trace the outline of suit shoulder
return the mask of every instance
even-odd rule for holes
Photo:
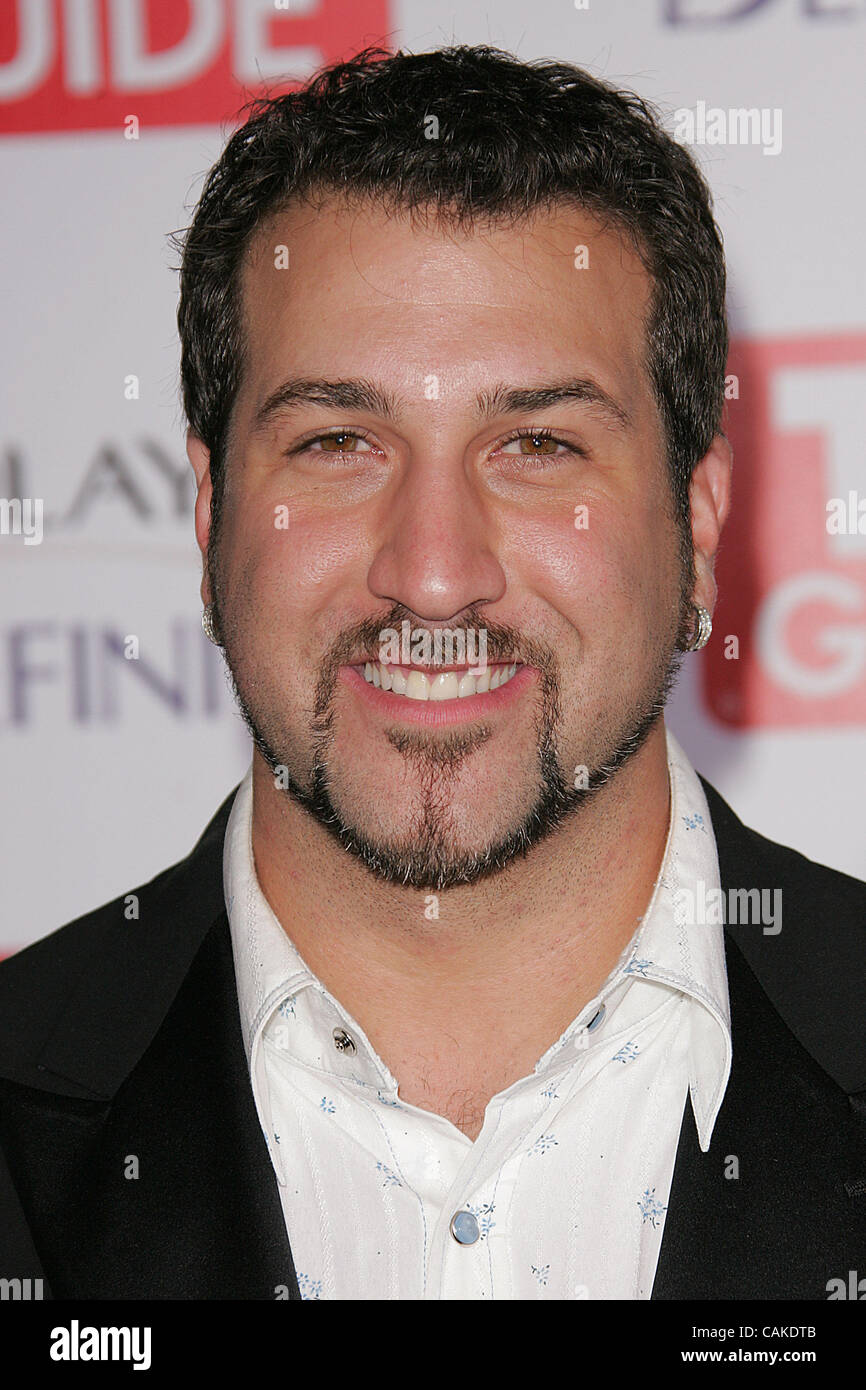
[[[761,911],[761,922],[727,920],[726,937],[735,943],[778,1012],[820,1065],[850,1094],[866,1089],[866,1039],[862,1027],[863,1000],[866,996],[866,883],[766,837],[744,825],[714,788],[702,778],[715,831],[722,890],[754,890],[770,894],[772,929]]]
[[[823,905],[834,902],[851,912],[853,924],[861,931],[866,930],[866,881],[811,858],[799,851],[769,839],[753,830],[747,830],[748,835],[754,837],[761,854],[778,866],[780,876],[819,899]]]
[[[188,959],[185,942],[193,942],[223,908],[221,859],[225,827],[234,795],[233,791],[206,827],[190,854],[145,882],[65,924],[0,962],[0,1069],[6,1076],[18,1070],[16,1063],[31,1057],[48,1036],[68,1002],[84,992],[98,1007],[106,995],[117,992],[124,978],[132,975],[142,984]]]
[[[147,882],[125,891],[112,900],[86,912],[55,929],[0,962],[0,1008],[5,1002],[4,991],[19,988],[26,980],[63,981],[75,976],[99,944],[107,928],[129,917],[129,904],[133,898],[140,903],[167,885],[183,864],[182,860],[160,872]]]
[[[765,879],[770,874],[810,895],[818,896],[823,904],[833,900],[850,908],[852,919],[862,931],[866,926],[866,881],[812,859],[800,851],[771,839],[743,823],[712,785],[701,777],[707,797],[721,862],[729,851],[737,855],[738,872],[742,876],[751,869]]]

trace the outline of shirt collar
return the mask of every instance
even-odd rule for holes
[[[629,1009],[640,1008],[642,990],[633,988],[643,979],[673,989],[695,1001],[690,1017],[689,1086],[701,1150],[707,1151],[730,1073],[732,1052],[729,1002],[722,924],[689,924],[681,907],[684,887],[692,892],[701,881],[707,893],[720,887],[718,856],[708,805],[699,779],[674,735],[666,728],[667,752],[671,795],[668,833],[660,871],[643,921],[599,992],[534,1069],[539,1072],[577,1029],[584,1033],[605,1004],[608,1026],[598,1027],[595,1044],[615,1021],[618,1029]],[[308,968],[266,901],[255,873],[252,839],[252,763],[236,794],[227,825],[223,858],[223,882],[232,942],[241,1024],[251,1078],[265,1107],[269,1148],[271,1129],[260,1037],[270,1017],[285,998],[310,985],[330,999],[323,985]],[[274,1157],[278,1176],[284,1181],[278,1153]],[[355,1022],[350,1020],[355,1037],[365,1038]]]
[[[718,852],[708,805],[699,777],[672,732],[665,728],[671,795],[669,831],[661,868],[647,912],[622,973],[664,984],[695,1000],[701,1006],[691,1012],[690,1090],[701,1149],[707,1151],[730,1073],[732,1053],[729,995],[725,959],[724,927],[721,922],[704,924],[692,922],[684,905],[693,894],[701,901],[701,884],[711,902],[720,887]]]
[[[223,856],[223,884],[232,942],[243,1036],[249,1062],[256,1035],[263,1022],[287,993],[312,981],[313,977],[274,914],[261,889],[255,870],[252,842],[252,810],[253,792],[251,764],[237,792],[227,823]]]

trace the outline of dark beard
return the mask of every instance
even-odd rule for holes
[[[637,752],[661,717],[683,655],[677,645],[658,666],[651,691],[617,736],[614,749],[601,766],[586,770],[585,785],[574,787],[561,770],[557,736],[561,713],[559,677],[551,653],[503,626],[485,623],[491,662],[509,657],[536,666],[540,675],[536,728],[539,787],[535,802],[519,826],[480,852],[456,853],[449,837],[452,828],[450,802],[454,775],[468,755],[491,737],[490,727],[482,723],[431,737],[430,731],[391,728],[386,735],[393,747],[411,762],[420,779],[421,810],[403,844],[376,844],[343,819],[332,798],[329,761],[333,737],[333,698],[339,666],[360,650],[374,650],[375,634],[384,627],[398,628],[407,611],[396,609],[386,622],[360,625],[341,640],[326,662],[316,690],[313,724],[313,763],[309,790],[293,780],[285,758],[272,746],[239,689],[227,654],[236,700],[254,742],[280,787],[378,878],[391,884],[432,891],[479,882],[502,871],[518,856],[523,856],[580,811]],[[679,634],[685,622],[681,600]]]

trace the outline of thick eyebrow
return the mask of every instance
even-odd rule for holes
[[[403,403],[395,394],[364,379],[345,379],[335,380],[299,378],[287,380],[268,396],[256,412],[252,425],[253,435],[262,433],[274,417],[306,404],[317,404],[336,409],[363,411],[398,422]],[[487,420],[501,414],[528,413],[546,409],[562,401],[573,400],[589,404],[608,417],[615,426],[628,430],[632,423],[630,414],[620,402],[591,378],[576,378],[530,387],[515,387],[501,383],[476,394],[476,408],[479,418]]]
[[[511,387],[504,384],[497,385],[491,390],[478,393],[477,400],[479,413],[485,420],[498,414],[527,413],[546,409],[563,401],[573,400],[592,405],[621,429],[630,429],[632,422],[630,414],[620,402],[591,378],[575,378],[533,387]]]
[[[256,435],[263,432],[274,416],[289,412],[295,407],[307,404],[317,404],[341,410],[363,411],[396,421],[400,412],[400,405],[396,396],[363,379],[327,380],[300,378],[287,380],[268,396],[256,412],[252,425],[252,433]]]

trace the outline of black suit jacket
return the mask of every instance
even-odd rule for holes
[[[0,1278],[42,1279],[45,1298],[250,1299],[300,1298],[277,1186],[257,1117],[244,1054],[222,880],[222,848],[233,792],[213,818],[189,856],[136,891],[138,919],[124,896],[78,919],[0,964]],[[782,888],[782,931],[771,937],[755,925],[725,928],[733,1039],[733,1068],[708,1154],[701,1153],[690,1103],[685,1106],[653,1299],[828,1299],[827,1281],[866,1275],[866,1050],[863,1013],[866,994],[866,884],[818,864],[745,828],[712,786],[704,782],[719,851],[722,888]]]

